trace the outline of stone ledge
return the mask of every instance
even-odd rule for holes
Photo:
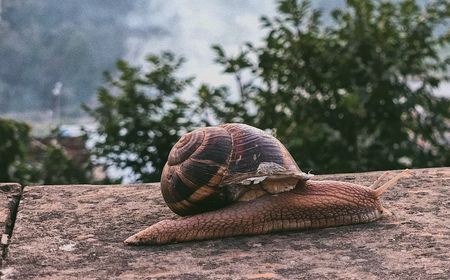
[[[394,212],[392,217],[374,223],[334,228],[257,236],[239,237],[155,247],[127,247],[121,243],[128,236],[162,219],[176,217],[165,205],[161,197],[158,184],[95,186],[38,186],[26,187],[21,202],[7,260],[2,269],[3,279],[225,279],[424,279],[448,279],[450,272],[450,168],[414,169],[414,177],[403,179],[383,197],[385,207]],[[363,173],[316,176],[320,179],[333,179],[370,185],[382,172]]]

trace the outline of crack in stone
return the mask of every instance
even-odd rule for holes
[[[8,200],[7,207],[7,211],[5,219],[5,226],[2,233],[0,240],[0,248],[1,252],[0,265],[2,265],[7,256],[8,251],[8,247],[12,236],[14,227],[18,212],[19,204],[22,197],[23,191],[24,188],[19,184],[15,183],[0,183],[0,193],[5,193]]]

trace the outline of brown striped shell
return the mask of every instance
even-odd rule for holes
[[[201,128],[186,134],[175,144],[170,153],[162,174],[161,183],[162,194],[167,204],[175,213],[184,216],[217,209],[238,200],[250,200],[268,193],[275,193],[289,190],[295,187],[299,180],[307,180],[311,175],[302,172],[285,147],[274,137],[256,128],[242,124],[225,124],[215,127]]]

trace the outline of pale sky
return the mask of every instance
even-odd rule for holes
[[[196,79],[194,85],[198,86],[202,81],[214,85],[225,84],[234,87],[235,83],[230,76],[222,74],[220,66],[214,63],[214,53],[211,48],[211,44],[221,44],[228,53],[235,53],[247,41],[258,44],[265,33],[261,28],[259,20],[261,15],[274,16],[277,2],[273,0],[211,0],[207,1],[201,0],[154,0],[146,3],[139,15],[130,19],[130,23],[139,25],[146,24],[160,26],[167,29],[167,35],[146,41],[130,38],[127,43],[129,52],[125,58],[141,65],[147,53],[157,53],[163,50],[170,50],[177,54],[185,57],[187,61],[179,74],[184,75],[194,75]],[[313,3],[329,11],[343,1],[330,2],[321,0]],[[450,84],[445,82],[434,94],[450,96]]]
[[[226,84],[234,86],[233,80],[228,76],[222,74],[220,66],[214,63],[214,53],[210,46],[214,44],[221,44],[228,53],[237,52],[244,43],[248,41],[255,43],[260,41],[265,32],[260,27],[259,19],[261,15],[273,15],[275,11],[275,1],[269,0],[248,0],[244,1],[232,0],[225,1],[221,0],[174,0],[168,1],[160,0],[148,1],[149,12],[142,18],[156,25],[169,29],[169,34],[158,39],[136,42],[134,38],[128,41],[129,50],[127,59],[141,63],[148,52],[156,53],[163,50],[170,50],[179,55],[184,56],[187,60],[181,72],[182,75],[192,75],[196,76],[195,85],[204,82],[215,85]],[[157,14],[153,10],[158,10]]]

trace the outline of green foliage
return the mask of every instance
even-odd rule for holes
[[[223,66],[224,73],[231,74],[237,83],[238,93],[233,93],[227,86],[217,87],[201,85],[191,103],[180,100],[180,93],[190,85],[190,79],[179,79],[174,75],[183,62],[169,53],[147,57],[150,70],[145,71],[131,66],[123,61],[118,61],[119,76],[105,75],[109,86],[98,89],[99,107],[87,109],[98,123],[99,140],[93,150],[99,163],[124,169],[128,168],[142,181],[158,181],[169,151],[182,133],[197,125],[210,125],[218,122],[243,122],[260,128],[273,130],[291,152],[302,168],[319,173],[364,171],[368,170],[449,165],[450,102],[448,98],[434,96],[432,92],[442,81],[449,80],[449,58],[442,56],[442,50],[450,44],[450,35],[439,30],[447,31],[450,18],[450,5],[444,1],[436,1],[422,7],[412,0],[393,2],[362,0],[347,0],[347,7],[333,11],[330,16],[333,24],[323,25],[321,12],[312,8],[307,1],[283,0],[278,2],[278,15],[273,18],[262,17],[261,21],[266,33],[262,46],[255,47],[250,43],[245,44],[241,51],[233,56],[228,56],[221,46],[215,44],[216,62]]]
[[[29,135],[30,127],[24,123],[18,122],[13,120],[1,119],[0,117],[0,136],[1,134],[0,143],[0,182],[9,182],[13,180],[13,173],[14,165],[19,161],[23,159],[25,155],[26,149],[28,145],[30,140]]]
[[[25,123],[4,119],[0,119],[0,134],[2,137],[0,140],[0,182],[17,182],[24,185],[29,184],[72,184],[92,182],[91,166],[89,160],[80,163],[75,161],[65,154],[63,148],[56,144],[50,143],[47,146],[39,142],[39,145],[33,145],[30,135],[30,127]]]
[[[75,184],[92,183],[92,180],[90,168],[90,163],[78,164],[67,156],[61,148],[56,146],[50,146],[46,148],[46,149],[44,158],[42,162],[41,172],[42,180],[43,184]]]
[[[240,91],[238,97],[233,100],[227,88],[210,88],[203,86],[199,92],[201,109],[209,112],[209,118],[225,121],[243,121],[264,129],[276,129],[277,136],[286,144],[300,165],[319,173],[374,170],[413,167],[441,166],[450,164],[449,139],[450,99],[431,94],[442,81],[449,80],[450,57],[444,57],[440,52],[450,44],[450,33],[436,32],[440,27],[447,31],[450,18],[450,4],[446,1],[435,1],[421,8],[414,0],[392,2],[365,0],[349,0],[346,7],[332,12],[333,25],[327,26],[321,24],[321,12],[311,8],[308,1],[283,0],[278,2],[278,15],[271,19],[266,17],[261,18],[262,25],[267,31],[263,46],[257,48],[248,42],[242,51],[234,56],[227,56],[221,46],[214,46],[218,62],[223,66],[224,72],[235,76]]]
[[[180,93],[191,84],[191,78],[179,78],[174,75],[182,64],[184,59],[176,58],[172,53],[166,52],[159,56],[151,55],[147,57],[148,66],[150,70],[144,71],[130,65],[124,61],[119,61],[116,66],[120,74],[116,77],[107,72],[105,76],[108,86],[98,89],[98,100],[100,105],[94,109],[85,106],[86,111],[98,122],[98,140],[93,150],[99,163],[103,163],[109,167],[113,166],[122,169],[129,168],[137,177],[137,181],[159,181],[163,166],[170,150],[182,133],[191,128],[192,122],[188,115],[188,103],[180,99]]]

